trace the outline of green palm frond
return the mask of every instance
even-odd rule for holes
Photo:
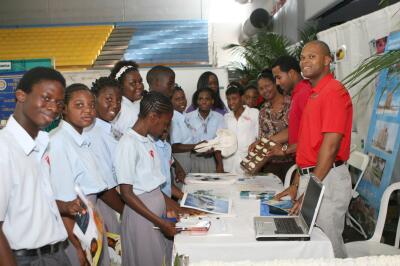
[[[396,50],[394,51],[390,51],[383,54],[379,54],[373,55],[365,60],[353,71],[342,80],[343,84],[349,89],[363,82],[363,84],[359,91],[360,92],[368,86],[378,76],[380,71],[389,68],[396,72],[400,72],[399,64],[400,66],[400,50]]]
[[[279,56],[290,54],[289,48],[291,44],[289,40],[285,37],[269,31],[267,29],[263,29],[262,31],[242,44],[230,44],[225,46],[224,49],[231,50],[232,54],[240,55],[245,60],[245,64],[232,63],[231,67],[250,80],[252,80],[256,78],[259,72],[265,68],[270,67]]]

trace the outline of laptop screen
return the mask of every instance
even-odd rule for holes
[[[322,189],[322,185],[319,184],[312,178],[311,177],[304,196],[303,203],[301,210],[301,213],[309,229],[311,225],[313,218],[318,202],[320,194]]]

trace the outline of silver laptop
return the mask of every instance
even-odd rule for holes
[[[254,217],[254,221],[256,236],[256,240],[262,241],[285,240],[309,240],[318,212],[323,197],[324,187],[322,183],[314,178],[310,178],[307,186],[299,216],[272,216]]]

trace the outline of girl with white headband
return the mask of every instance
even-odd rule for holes
[[[138,117],[140,101],[142,98],[144,89],[143,80],[139,72],[138,68],[138,64],[134,61],[118,61],[114,66],[111,72],[110,77],[118,81],[121,87],[122,91],[122,95],[121,109],[119,114],[113,122],[113,127],[119,131],[123,134],[127,129],[131,128],[136,121]]]

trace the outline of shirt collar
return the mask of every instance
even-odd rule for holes
[[[322,90],[327,84],[330,81],[334,78],[332,73],[329,73],[320,80],[316,86],[312,88],[312,92],[314,93],[318,93],[322,91]]]
[[[132,129],[130,129],[127,131],[140,141],[144,143],[146,143],[152,140],[152,139],[149,138],[151,137],[143,136],[141,135],[134,130]]]
[[[10,131],[15,138],[18,144],[23,150],[26,155],[29,155],[33,151],[39,152],[39,157],[41,158],[45,151],[48,145],[49,141],[48,133],[43,131],[39,131],[37,136],[34,140],[28,133],[15,119],[12,114],[9,119],[4,130]]]
[[[198,109],[198,108],[194,111],[197,112],[197,116],[203,121],[207,121],[213,116],[213,112],[215,111],[211,110],[210,111],[207,117],[204,119],[201,115]]]
[[[112,123],[110,123],[98,118],[96,118],[95,125],[99,127],[102,131],[109,133],[111,132],[112,125],[110,124]]]
[[[86,134],[81,134],[74,129],[69,123],[64,120],[61,120],[60,123],[60,128],[64,130],[71,136],[78,146],[86,146],[84,145],[90,146],[90,142],[88,138],[87,139]]]

